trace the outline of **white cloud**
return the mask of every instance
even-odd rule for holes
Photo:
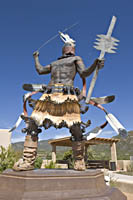
[[[71,136],[70,133],[63,133],[65,134],[60,134],[55,136],[53,139],[55,139],[67,137]]]
[[[104,138],[102,137],[107,138],[112,138],[112,137],[117,135],[115,131],[111,130],[106,130],[108,131],[102,131],[102,133],[97,137],[101,137]]]

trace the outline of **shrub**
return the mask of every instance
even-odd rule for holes
[[[41,168],[42,163],[43,161],[41,157],[37,157],[35,161],[34,167],[37,168]]]
[[[19,152],[15,152],[10,145],[7,149],[2,146],[0,146],[0,172],[2,172],[7,169],[10,168],[12,168],[14,164],[20,157],[21,153]]]
[[[45,168],[50,169],[55,169],[56,168],[56,164],[55,163],[54,164],[52,160],[49,164],[45,165]]]
[[[127,168],[127,172],[133,172],[133,163],[131,163]]]

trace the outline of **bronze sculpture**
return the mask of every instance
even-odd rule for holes
[[[116,20],[116,16],[113,16],[110,26],[108,30],[107,35],[98,35],[98,37],[95,48],[101,51],[99,58],[95,60],[93,64],[86,69],[81,57],[75,55],[75,41],[66,34],[59,32],[61,38],[65,43],[62,49],[62,56],[57,60],[46,66],[42,66],[39,61],[39,52],[37,51],[33,54],[35,65],[36,71],[41,75],[51,74],[51,79],[48,85],[40,85],[24,84],[23,88],[28,91],[32,91],[32,93],[25,95],[24,102],[24,115],[21,116],[24,120],[26,124],[26,128],[23,129],[22,132],[27,133],[25,142],[24,144],[23,159],[20,159],[14,166],[14,170],[20,171],[23,170],[29,170],[34,169],[34,164],[36,156],[37,151],[38,135],[41,131],[40,127],[44,127],[46,130],[52,126],[56,128],[60,128],[64,127],[68,128],[71,134],[72,146],[73,153],[75,162],[74,167],[75,170],[85,170],[84,151],[85,139],[90,139],[100,133],[103,128],[109,123],[116,132],[126,138],[127,132],[125,129],[115,117],[101,106],[101,104],[108,103],[114,100],[114,96],[110,96],[102,98],[91,98],[92,91],[94,87],[98,72],[104,65],[104,59],[103,59],[105,52],[112,53],[116,53],[111,49],[116,49],[116,47],[118,40],[112,37],[111,36]],[[86,123],[82,122],[81,119],[80,113],[85,114],[89,108],[87,106],[83,107],[80,102],[82,99],[86,104],[90,104],[99,108],[105,112],[107,121],[99,127],[97,127],[91,131],[84,137],[85,128],[90,125],[90,120]],[[83,88],[81,92],[80,89],[73,87],[73,82],[77,72],[79,74],[83,82]],[[85,97],[85,93],[86,85],[85,78],[92,74],[95,71],[90,87],[87,98]],[[26,101],[28,101],[30,106],[34,109],[30,117],[28,117],[26,107]],[[32,95],[38,92],[42,92],[43,93],[40,99],[36,100],[31,99]]]
[[[44,92],[40,99],[36,101],[29,99],[30,102],[34,108],[32,113],[30,117],[23,117],[26,123],[26,128],[22,130],[27,133],[26,139],[24,144],[23,159],[19,160],[14,166],[14,170],[30,170],[34,168],[34,162],[36,157],[38,137],[40,130],[38,127],[42,127],[42,126],[46,129],[52,126],[58,128],[65,127],[69,128],[70,132],[72,136],[72,146],[75,162],[74,169],[79,170],[85,170],[84,155],[84,148],[83,131],[81,125],[80,111],[79,96],[81,96],[81,92],[78,88],[74,88],[73,83],[76,73],[79,73],[80,77],[84,78],[88,76],[98,67],[99,69],[103,67],[105,61],[96,59],[90,67],[86,68],[81,58],[81,57],[75,55],[75,46],[69,43],[65,43],[62,50],[62,56],[56,61],[44,67],[40,64],[39,59],[39,52],[35,52],[33,55],[37,72],[41,75],[51,73],[51,80],[48,86],[44,87]]]

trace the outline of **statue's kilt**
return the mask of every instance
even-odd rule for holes
[[[47,120],[47,119],[51,121],[52,124],[56,127],[60,127],[62,123],[65,124],[66,127],[70,127],[71,126],[75,123],[79,123],[81,122],[80,113],[80,105],[77,97],[78,96],[69,94],[65,95],[62,93],[60,93],[56,92],[58,93],[48,94],[43,94],[39,100],[37,100],[33,111],[31,115],[31,118],[34,119],[38,126],[43,126],[45,121]]]

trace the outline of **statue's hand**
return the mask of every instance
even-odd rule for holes
[[[37,51],[36,50],[33,54],[33,57],[38,57],[39,56],[39,52]]]
[[[98,69],[102,69],[104,66],[104,59],[102,59],[102,60],[96,59],[96,64],[98,68]]]

